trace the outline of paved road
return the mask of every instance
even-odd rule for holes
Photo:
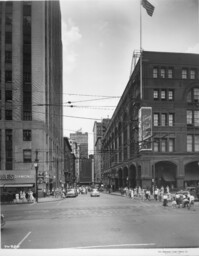
[[[98,198],[92,198],[88,195],[81,195],[76,198],[70,198],[54,202],[48,202],[40,204],[18,205],[3,205],[2,210],[6,217],[7,223],[1,235],[1,248],[5,249],[16,248],[24,249],[63,248],[92,248],[96,249],[119,248],[166,248],[199,247],[199,224],[198,220],[199,214],[199,209],[197,205],[195,211],[184,209],[175,209],[171,207],[163,207],[160,202],[133,200],[123,197],[115,196],[107,194],[103,194]]]

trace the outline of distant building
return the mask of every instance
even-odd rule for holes
[[[51,190],[54,188],[62,186],[61,181],[63,177],[63,138],[62,103],[62,52],[61,29],[61,14],[59,1],[0,1],[0,8],[0,87],[1,89],[0,98],[1,105],[0,112],[0,187],[2,188],[1,192],[8,191],[15,193],[18,190],[26,190],[30,188],[35,191],[35,169],[34,164],[36,156],[36,151],[38,151],[38,174],[45,179],[40,179],[39,186],[39,194],[42,194],[44,190]]]
[[[94,182],[97,183],[101,183],[102,179],[101,175],[102,163],[102,140],[103,136],[105,133],[107,128],[110,121],[110,119],[104,119],[100,122],[95,122],[94,125],[93,129],[94,143]]]
[[[195,186],[199,184],[199,160],[198,156],[199,152],[199,54],[159,52],[155,52],[143,51],[142,58],[142,87],[140,81],[140,58],[136,65],[120,100],[112,117],[102,142],[103,158],[103,166],[104,182],[108,183],[117,188],[124,186],[135,187],[135,186],[150,187],[153,185],[175,187],[179,188],[189,186]]]
[[[78,131],[75,133],[70,133],[70,140],[72,140],[78,144],[79,145],[80,153],[79,151],[80,155],[80,158],[88,158],[88,133],[83,133]]]
[[[64,173],[65,181],[64,179],[65,187],[66,188],[67,188],[71,186],[74,186],[75,181],[76,183],[75,166],[75,156],[72,150],[71,146],[67,137],[64,137]]]
[[[80,131],[75,132],[77,133],[70,133],[70,139],[71,143],[76,143],[77,149],[77,154],[75,162],[76,176],[76,182],[79,183],[87,183],[89,182],[85,181],[91,179],[87,177],[88,170],[87,165],[89,165],[88,152],[88,133],[83,133]],[[83,178],[84,176],[85,178],[85,179]],[[90,171],[90,166],[89,169]]]

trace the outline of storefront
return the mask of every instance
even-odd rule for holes
[[[19,194],[20,192],[21,191],[27,193],[30,189],[34,194],[35,192],[35,171],[32,171],[32,170],[28,172],[20,171],[1,171],[0,174],[0,185],[1,199],[2,203],[4,201],[13,201],[15,198],[16,194]]]

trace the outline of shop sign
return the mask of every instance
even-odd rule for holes
[[[139,111],[139,149],[142,150],[152,150],[152,145],[151,141],[152,133],[152,108],[150,107],[141,107]]]
[[[0,175],[0,180],[14,180],[15,179],[15,175],[11,174],[2,174],[4,175]]]

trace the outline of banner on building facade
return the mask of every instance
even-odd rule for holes
[[[152,150],[152,139],[151,141],[152,133],[152,107],[141,107],[139,111],[139,150]]]

